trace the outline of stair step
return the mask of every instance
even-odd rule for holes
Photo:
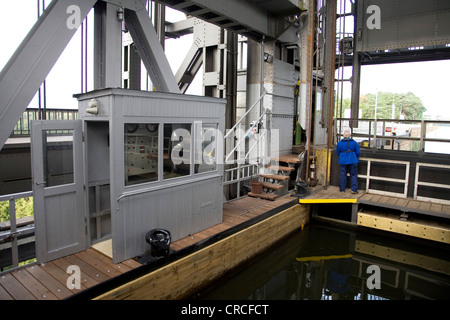
[[[302,160],[298,159],[298,155],[292,154],[293,155],[289,155],[274,157],[272,157],[271,160],[282,162],[293,163],[300,163],[301,161]]]
[[[290,177],[286,175],[267,174],[260,174],[260,176],[269,179],[278,180],[280,181],[289,180]]]
[[[248,192],[248,196],[261,198],[264,199],[271,200],[275,200],[278,196],[279,195],[268,193],[261,193],[257,194],[257,193]]]
[[[265,167],[272,170],[283,171],[287,171],[291,172],[295,170],[295,168],[291,167],[282,166],[274,165],[268,165]]]
[[[265,188],[273,190],[279,190],[284,188],[284,186],[283,185],[270,183],[264,182],[263,184],[263,188]]]

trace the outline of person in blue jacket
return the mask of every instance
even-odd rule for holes
[[[357,175],[358,165],[360,153],[360,148],[357,142],[350,137],[350,133],[347,129],[343,134],[344,138],[340,141],[338,143],[336,147],[336,151],[339,158],[340,170],[340,191],[344,193],[347,183],[347,172],[350,172],[351,186],[352,193],[354,194],[358,193],[358,186]]]

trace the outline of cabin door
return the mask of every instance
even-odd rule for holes
[[[82,120],[37,120],[32,122],[31,141],[32,175],[33,179],[33,195],[36,241],[36,252],[37,260],[41,263],[87,249],[87,241],[85,211],[82,136]]]

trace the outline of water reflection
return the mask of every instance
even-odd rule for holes
[[[440,244],[422,243],[372,234],[357,232],[351,230],[341,231],[326,225],[311,224],[288,239],[277,248],[265,254],[255,262],[231,277],[216,282],[213,289],[199,295],[199,299],[225,299],[229,300],[242,299],[256,300],[260,299],[271,300],[329,300],[342,299],[347,300],[398,299],[450,299],[450,247]]]

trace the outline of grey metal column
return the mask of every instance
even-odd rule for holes
[[[85,0],[81,1],[67,0],[53,0],[38,20],[0,73],[0,146],[3,146],[26,108],[79,26],[77,22],[81,23],[97,0]]]
[[[122,22],[119,18],[118,13],[122,8],[116,5],[99,1],[95,6],[94,25],[95,29],[94,34],[94,89],[113,87],[122,87]]]
[[[325,39],[327,39],[325,44],[324,65],[324,76],[323,87],[324,93],[323,118],[324,127],[326,127],[328,131],[327,146],[327,153],[326,172],[328,172],[329,166],[329,152],[333,145],[333,122],[335,98],[335,67],[336,45],[336,16],[337,0],[327,0],[326,3]],[[329,186],[327,177],[325,180],[325,187]]]
[[[359,116],[359,106],[360,88],[361,66],[361,57],[359,53],[356,48],[356,40],[358,35],[357,26],[358,22],[357,21],[357,11],[358,13],[357,6],[358,6],[357,1],[353,5],[352,10],[354,17],[354,24],[353,47],[353,52],[352,75],[352,79],[351,108],[351,118],[356,120]],[[351,128],[358,128],[358,121],[351,121],[350,124]]]

